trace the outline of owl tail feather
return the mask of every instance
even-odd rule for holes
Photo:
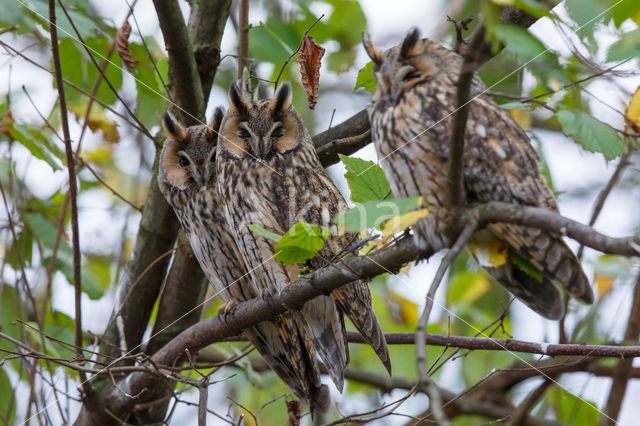
[[[564,305],[562,296],[560,292],[545,275],[542,277],[542,281],[522,270],[514,264],[511,258],[507,258],[506,263],[498,267],[492,267],[484,266],[487,271],[506,289],[534,311],[547,319],[556,320],[560,319],[564,313]]]
[[[328,410],[330,402],[328,388],[321,383],[319,363],[316,358],[316,352],[303,326],[287,312],[274,322],[261,322],[243,332],[262,356],[267,364],[293,392],[297,397],[308,403],[313,411],[324,413]]]
[[[303,305],[300,317],[305,323],[315,349],[327,368],[327,372],[339,391],[342,392],[344,384],[344,371],[349,360],[348,347],[346,343],[344,324],[333,299],[327,296],[319,296]]]
[[[345,313],[363,337],[367,344],[371,346],[391,376],[391,363],[385,336],[378,322],[373,309],[371,295],[368,285],[361,281],[353,282],[333,291],[332,295],[341,311]]]

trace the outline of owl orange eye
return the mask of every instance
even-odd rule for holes
[[[180,158],[178,162],[179,166],[183,168],[188,166],[190,163],[188,159],[184,158]]]

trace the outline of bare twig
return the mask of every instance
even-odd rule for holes
[[[237,59],[238,63],[238,79],[242,79],[244,68],[248,68],[249,56],[249,25],[248,21],[249,9],[249,0],[240,0],[239,11],[239,34],[238,57]]]
[[[68,121],[68,115],[62,75],[62,70],[58,48],[57,28],[55,10],[55,0],[49,0],[49,20],[52,54],[60,108],[61,125],[64,138],[69,182],[69,188],[71,211],[73,262],[73,275],[75,294],[75,337],[76,353],[78,357],[83,357],[82,348],[83,344],[82,337],[82,321],[81,298],[82,294],[81,279],[81,256],[80,252],[78,218],[75,165]],[[84,373],[79,372],[84,393],[87,397],[91,398],[91,388],[87,382]]]
[[[476,221],[469,221],[453,246],[449,251],[441,263],[426,297],[425,307],[418,323],[415,335],[416,345],[416,355],[418,372],[418,376],[421,384],[426,385],[426,391],[429,396],[430,404],[430,408],[438,424],[444,424],[449,422],[442,408],[442,403],[438,388],[429,377],[426,367],[426,344],[425,333],[437,290],[447,270],[460,252],[466,245],[477,227]]]

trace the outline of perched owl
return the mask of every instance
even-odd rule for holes
[[[218,139],[218,131],[223,115],[222,109],[218,108],[210,125],[201,125],[184,128],[167,113],[163,119],[163,126],[168,139],[164,144],[159,165],[158,184],[161,191],[174,210],[196,256],[207,277],[212,284],[216,293],[229,305],[254,298],[261,295],[249,281],[249,272],[242,262],[226,219],[217,189],[215,164]],[[305,331],[289,316],[285,315],[271,322],[262,322],[243,332],[272,369],[293,391],[297,396],[310,403],[314,410],[324,411],[329,405],[328,387],[321,384],[315,353]]]
[[[291,104],[291,89],[288,83],[282,84],[272,99],[251,101],[238,83],[233,83],[229,93],[230,107],[221,124],[217,158],[218,179],[221,196],[225,204],[228,223],[233,231],[236,244],[251,277],[251,291],[266,298],[277,293],[290,282],[298,278],[302,265],[289,265],[285,267],[274,258],[274,242],[258,235],[247,227],[251,224],[258,224],[267,230],[282,235],[296,223],[301,221],[335,229],[332,219],[346,204],[339,191],[323,170],[316,153],[310,136],[301,118]],[[301,330],[301,336],[310,336],[312,347],[304,340],[290,343],[306,346],[310,354],[315,350],[326,365],[331,378],[341,392],[343,385],[343,373],[349,357],[343,318],[345,313],[371,346],[389,371],[391,367],[385,339],[373,311],[370,291],[365,283],[358,281],[335,290],[328,296],[319,296],[296,310],[290,310],[281,317]],[[314,269],[333,263],[353,244],[353,234],[329,239],[320,253],[305,265]],[[309,368],[317,369],[314,358],[310,355]]]
[[[423,195],[432,213],[416,224],[413,231],[416,244],[422,248],[430,247],[436,250],[451,247],[454,236],[447,231],[450,220],[447,177],[450,141],[457,99],[457,84],[463,60],[459,55],[427,39],[420,39],[418,31],[413,29],[399,45],[380,54],[366,38],[363,44],[373,63],[377,86],[369,110],[373,139],[383,169],[395,195],[402,197]],[[538,170],[539,159],[526,134],[508,113],[483,92],[485,87],[478,75],[474,75],[465,138],[463,161],[464,194],[466,203],[471,206],[491,201],[499,201],[558,210],[555,199]],[[536,312],[549,319],[559,319],[565,310],[558,286],[585,303],[593,303],[592,290],[578,260],[558,235],[533,228],[505,223],[494,223],[473,235],[470,246],[472,253],[503,286]],[[492,246],[508,250],[506,262],[487,261],[486,256]],[[541,279],[535,278],[518,267],[526,261],[541,273]]]

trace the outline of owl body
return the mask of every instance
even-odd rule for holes
[[[431,214],[417,223],[413,230],[415,243],[423,249],[430,247],[435,250],[451,247],[455,236],[449,232],[452,218],[447,181],[450,141],[457,100],[457,84],[463,60],[460,56],[427,39],[420,39],[416,30],[407,35],[402,44],[380,54],[366,41],[365,48],[375,63],[374,70],[378,85],[369,108],[373,139],[382,167],[395,195],[403,197],[423,195]],[[557,204],[538,169],[538,157],[527,136],[510,115],[484,93],[485,87],[476,73],[472,82],[463,158],[464,200],[470,206],[491,201],[499,201],[546,208],[558,212]],[[560,236],[523,226],[495,222],[474,235],[471,241],[471,252],[499,282],[536,312],[548,318],[556,319],[562,316],[564,309],[562,298],[556,286],[587,303],[593,302],[593,294],[578,260],[562,241]],[[511,254],[502,265],[482,262],[482,252],[500,245],[542,272],[543,280],[538,280],[516,266]]]
[[[267,230],[281,235],[300,221],[335,229],[332,218],[347,205],[340,193],[323,170],[303,121],[291,105],[289,84],[283,84],[271,100],[250,101],[240,86],[234,82],[230,90],[230,107],[221,126],[217,158],[220,192],[225,204],[227,217],[240,253],[251,274],[251,281],[257,293],[266,298],[281,291],[287,284],[298,278],[302,265],[283,265],[274,258],[275,242],[258,235],[249,229],[248,225],[257,224]],[[332,292],[330,296],[320,296],[306,303],[299,310],[290,310],[283,315],[291,316],[309,338],[313,347],[327,367],[330,376],[338,389],[342,391],[344,370],[349,358],[343,316],[347,315],[373,348],[389,370],[390,366],[386,341],[373,312],[369,287],[364,283],[357,281]],[[305,265],[315,269],[330,264],[348,249],[352,236],[329,239],[320,253]]]
[[[158,174],[158,183],[161,191],[174,210],[198,261],[215,291],[224,302],[242,302],[261,295],[250,282],[250,272],[243,263],[230,228],[227,223],[224,208],[217,190],[217,174],[215,168],[215,156],[220,122],[222,118],[222,110],[217,110],[212,124],[208,126],[194,126],[184,129],[169,116],[165,116],[163,123],[168,139],[163,147]],[[291,316],[284,315],[273,321],[260,323],[243,331],[270,367],[293,391],[297,396],[309,402],[314,410],[324,411],[328,406],[328,388],[322,385],[314,349],[308,337]]]

